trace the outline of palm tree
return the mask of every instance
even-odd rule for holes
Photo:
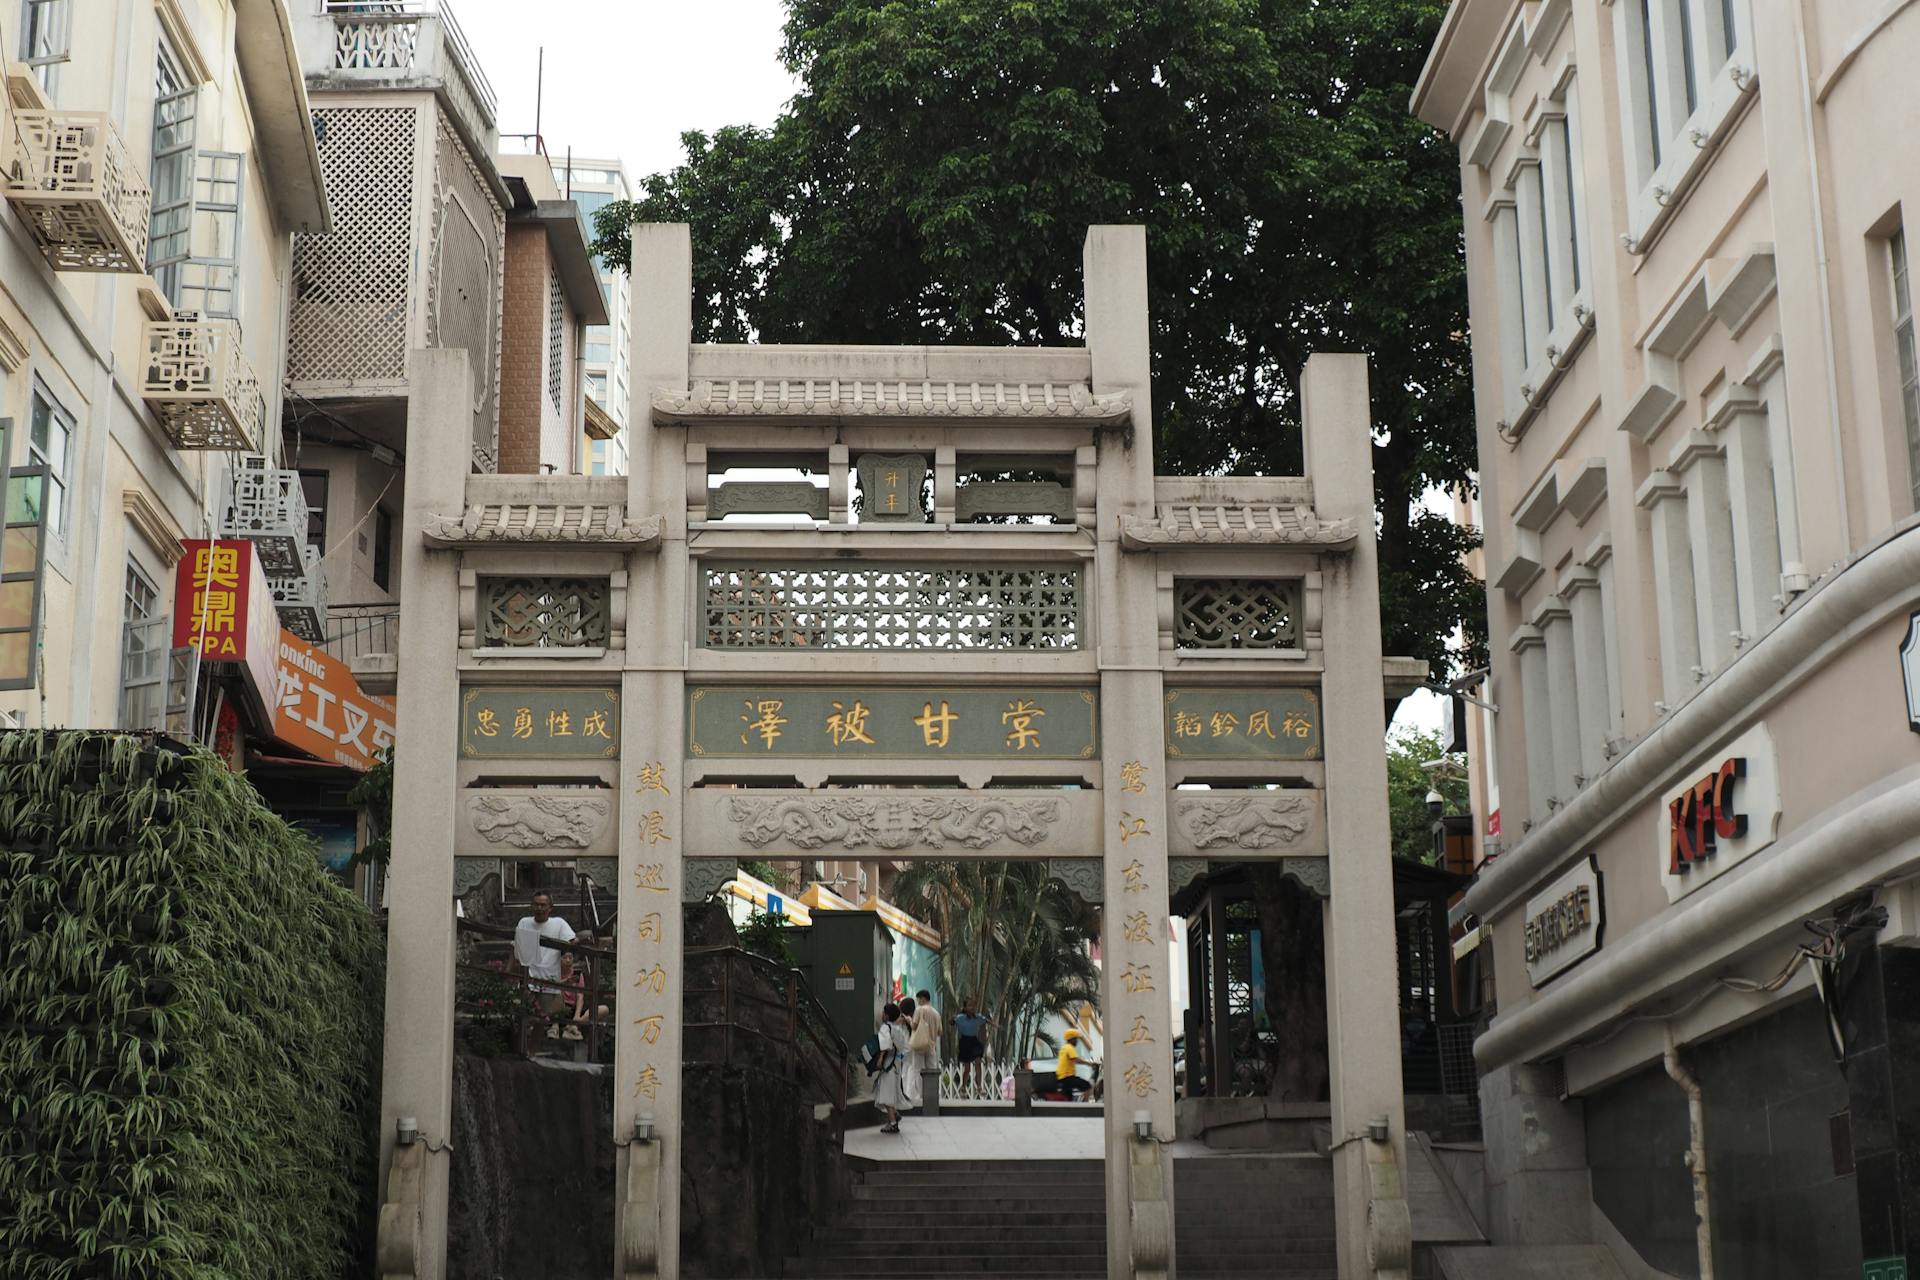
[[[1053,1046],[1040,1029],[1049,1016],[1072,1016],[1081,1006],[1098,1006],[1100,974],[1088,946],[1098,935],[1097,911],[1049,874],[1044,864],[973,861],[916,861],[900,877],[893,889],[894,903],[938,928],[944,940],[938,966],[941,1008],[957,1009],[960,996],[975,995],[998,1026],[1001,1050],[1026,1059],[1037,1041]]]

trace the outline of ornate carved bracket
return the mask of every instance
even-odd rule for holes
[[[1064,807],[1054,799],[1005,799],[989,796],[949,796],[927,795],[880,799],[855,794],[774,797],[731,796],[727,810],[741,840],[755,849],[779,843],[809,850],[830,846],[895,850],[919,846],[938,850],[951,844],[977,850],[1008,842],[1029,847],[1044,842]]]
[[[1200,858],[1170,858],[1168,864],[1168,872],[1170,893],[1177,894],[1194,881],[1207,873],[1210,861]]]
[[[1103,863],[1099,858],[1070,858],[1066,859],[1048,859],[1049,874],[1090,904],[1098,906],[1104,901]]]
[[[704,902],[738,874],[738,859],[690,858],[682,862],[682,901],[689,903]]]
[[[661,1151],[659,1141],[628,1143],[628,1196],[621,1213],[621,1280],[657,1280],[659,1273],[659,1208]]]
[[[618,860],[614,858],[582,858],[575,861],[574,869],[576,877],[583,877],[591,881],[595,886],[603,891],[617,891],[618,883]]]
[[[1331,897],[1328,859],[1323,857],[1289,857],[1280,860],[1281,875],[1294,881],[1299,887],[1312,893],[1324,900]]]
[[[499,876],[501,872],[501,860],[497,858],[480,858],[466,857],[454,859],[453,896],[463,897],[481,886],[489,876]]]

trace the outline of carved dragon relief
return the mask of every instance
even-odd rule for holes
[[[612,811],[611,801],[599,796],[483,792],[469,795],[467,807],[468,820],[475,833],[489,844],[525,850],[542,849],[586,849],[601,837]]]
[[[1176,816],[1197,849],[1229,845],[1248,850],[1283,848],[1297,843],[1313,827],[1314,803],[1307,795],[1262,793],[1232,797],[1182,797]]]
[[[1059,801],[1045,798],[1023,800],[965,796],[874,799],[866,796],[844,795],[769,798],[736,796],[729,799],[729,813],[741,839],[754,848],[782,842],[807,850],[833,845],[849,848],[871,846],[892,851],[919,845],[939,849],[951,844],[979,850],[1007,841],[1030,847],[1042,843],[1063,809]]]

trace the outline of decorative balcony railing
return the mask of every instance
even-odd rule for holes
[[[283,626],[310,643],[320,645],[326,641],[326,584],[320,548],[310,544],[303,548],[301,571],[286,575],[268,574],[267,581]]]
[[[321,0],[321,11],[334,19],[333,70],[340,72],[392,73],[403,76],[438,76],[457,97],[463,93],[479,127],[491,132],[496,116],[496,94],[449,6],[440,0]],[[437,41],[453,75],[445,75],[435,66],[434,45]]]
[[[148,323],[145,327],[146,361],[142,375],[141,394],[158,416],[171,443],[180,450],[259,450],[266,408],[257,379],[242,351],[239,325],[231,319],[203,319],[185,314],[170,321]]]
[[[291,575],[304,573],[303,558],[308,536],[309,512],[298,472],[275,468],[268,457],[248,453],[237,458],[232,488],[220,519],[220,537],[251,539],[267,575]]]
[[[355,658],[397,654],[399,629],[399,606],[397,602],[328,605],[327,613],[327,633],[324,647],[327,652],[350,663]]]
[[[5,194],[55,270],[138,273],[145,271],[151,199],[150,186],[128,147],[105,113],[20,110],[13,112],[9,124],[15,143],[5,177]]]

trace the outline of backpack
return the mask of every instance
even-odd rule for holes
[[[871,1076],[879,1073],[884,1067],[877,1033],[867,1039],[861,1049],[861,1058],[867,1074]]]

